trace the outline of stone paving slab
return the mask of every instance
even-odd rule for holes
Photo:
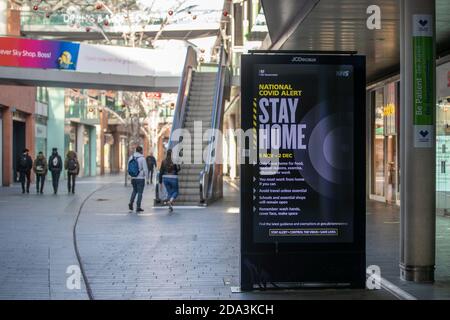
[[[75,197],[63,192],[57,196],[51,196],[48,183],[45,196],[20,194],[19,187],[0,188],[0,299],[88,299],[83,283],[81,290],[68,290],[66,286],[66,266],[77,264],[72,241],[72,228],[75,217],[84,199],[93,191],[99,189],[85,204],[80,217],[77,235],[79,248],[95,299],[326,299],[396,299],[384,290],[352,290],[346,289],[306,290],[271,290],[246,293],[231,293],[231,287],[239,284],[239,201],[237,192],[225,185],[225,198],[209,207],[200,209],[177,209],[170,215],[166,209],[152,208],[154,190],[146,186],[143,205],[145,211],[144,215],[129,214],[127,205],[131,188],[123,188],[123,176],[81,179]],[[383,277],[415,296],[422,299],[450,298],[450,236],[450,218],[437,217],[437,256],[436,283],[432,285],[417,285],[400,281],[398,275],[398,241],[399,217],[398,208],[369,201],[367,216],[367,263],[381,266]]]
[[[450,299],[450,218],[437,215],[436,221],[436,263],[435,278],[436,282],[433,284],[417,284],[400,280],[400,271],[399,267],[400,259],[400,246],[399,242],[400,226],[400,218],[399,207],[372,201],[368,201],[367,224],[367,261],[368,265],[372,264],[379,265],[381,269],[382,276],[395,285],[419,299]]]
[[[101,178],[87,178],[79,179],[80,184],[75,195],[66,193],[65,179],[60,181],[60,192],[57,196],[53,195],[51,185],[47,180],[43,195],[37,195],[33,184],[30,189],[31,194],[21,194],[20,186],[16,184],[11,187],[0,187],[0,299],[88,299],[82,282],[80,290],[69,290],[66,286],[67,275],[66,270],[69,265],[78,265],[72,241],[72,228],[76,214],[82,202],[90,192],[103,185],[105,181],[112,182],[115,177],[105,177]]]
[[[127,204],[130,190],[118,185],[111,185],[97,193],[86,204],[80,217],[78,232],[79,246],[95,299],[267,299],[395,299],[385,291],[351,290],[329,290],[271,291],[233,294],[230,287],[239,285],[239,229],[238,194],[225,185],[226,198],[204,209],[176,209],[172,215],[165,209],[152,209],[153,188],[146,188],[143,205],[145,212],[143,216],[128,213]]]

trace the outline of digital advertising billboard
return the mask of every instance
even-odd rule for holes
[[[77,63],[80,44],[71,42],[62,41],[40,40],[22,38],[0,37],[0,66],[30,68],[53,69],[76,70]]]
[[[364,230],[365,212],[365,151],[364,146],[365,100],[365,57],[355,55],[299,54],[251,54],[242,56],[242,128],[254,132],[248,147],[255,150],[255,158],[242,165],[241,204],[241,286],[250,289],[250,279],[259,278],[254,274],[257,269],[271,281],[336,282],[357,286],[361,284],[361,271],[347,277],[340,275],[336,277],[333,268],[339,269],[347,263],[363,267],[361,263],[365,256]]]

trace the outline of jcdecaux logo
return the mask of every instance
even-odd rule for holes
[[[297,56],[292,58],[291,62],[316,62],[317,60],[316,58],[306,57]]]

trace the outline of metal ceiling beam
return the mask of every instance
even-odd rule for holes
[[[279,34],[276,39],[272,39],[272,43],[269,48],[271,50],[279,50],[283,45],[293,34],[297,29],[302,22],[306,19],[309,14],[320,1],[321,0],[307,0],[303,2],[303,3],[292,17],[287,25],[281,26],[283,29]],[[266,13],[266,4],[265,6],[266,1],[262,0],[263,9]]]
[[[180,78],[179,76],[133,76],[95,73],[75,72],[60,70],[23,68],[5,67],[0,67],[0,84],[38,86],[78,88],[114,90],[137,91],[157,91],[169,93],[176,93],[178,89]]]

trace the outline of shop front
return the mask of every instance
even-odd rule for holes
[[[370,146],[370,188],[369,199],[395,204],[399,204],[400,200],[399,175],[399,116],[399,81],[391,81],[374,87],[370,92],[371,129]]]
[[[436,91],[437,95],[436,122],[436,204],[438,214],[450,215],[450,62],[448,62],[437,66],[437,82]]]
[[[68,151],[76,151],[77,141],[77,126],[76,124],[66,120],[66,122],[64,128],[65,145],[64,156],[66,156]]]
[[[46,122],[36,122],[35,129],[36,133],[35,134],[36,148],[35,146],[36,152],[36,153],[43,152],[44,155],[48,154],[47,153],[47,127]]]

